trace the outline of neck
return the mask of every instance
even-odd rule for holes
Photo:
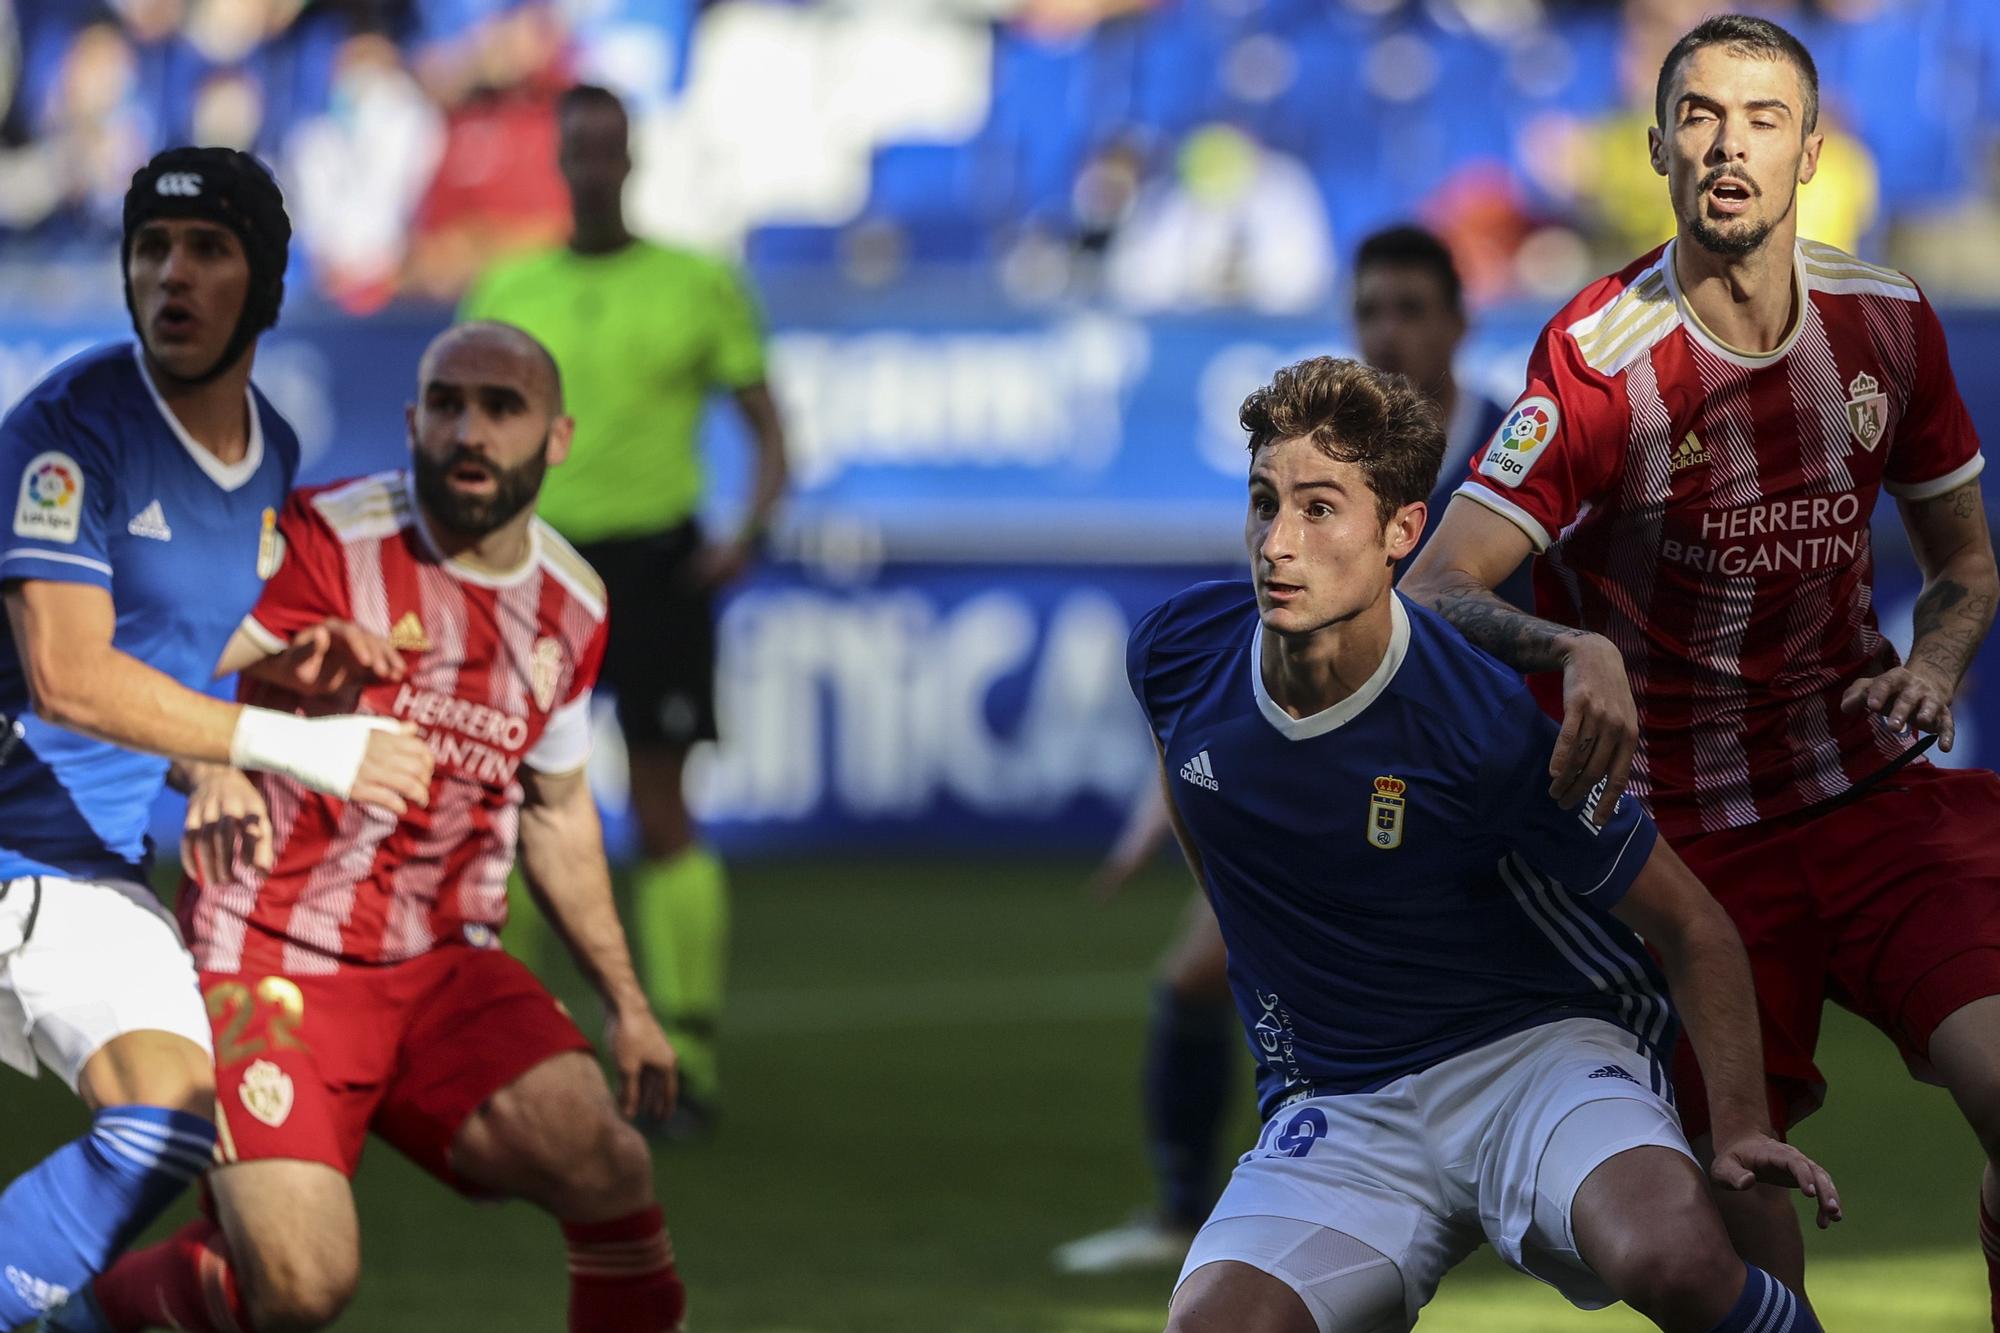
[[[573,231],[568,246],[575,253],[587,255],[605,254],[621,249],[633,239],[623,220],[622,213],[615,211],[600,215],[575,214]]]
[[[419,504],[418,508],[421,519],[435,546],[445,558],[482,574],[504,576],[516,573],[528,559],[532,550],[531,528],[535,510],[531,504],[504,524],[481,536],[474,537],[452,531],[440,523]]]
[[[1798,316],[1794,275],[1795,227],[1788,216],[1785,223],[1773,229],[1759,249],[1742,256],[1718,255],[1681,232],[1674,247],[1674,273],[1689,306],[1705,328],[1729,347],[1755,354],[1771,352],[1783,343]]]
[[[1377,671],[1388,651],[1394,625],[1391,609],[1393,593],[1385,582],[1377,600],[1356,615],[1302,634],[1283,635],[1267,631],[1261,636],[1260,668],[1269,697],[1293,718],[1304,718],[1333,707],[1354,694]]]
[[[162,368],[149,351],[143,351],[147,372],[160,397],[188,436],[226,465],[240,462],[248,452],[251,427],[247,391],[254,359],[254,348],[245,352],[234,365],[216,378],[198,385],[178,380]]]

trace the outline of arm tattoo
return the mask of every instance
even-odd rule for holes
[[[1988,592],[1975,593],[1956,578],[1942,577],[1924,590],[1913,609],[1913,625],[1911,663],[1924,665],[1942,672],[1954,685],[1960,680],[1992,623],[1996,599]]]
[[[1468,640],[1523,673],[1562,670],[1568,648],[1575,640],[1585,637],[1584,632],[1543,620],[1521,611],[1490,590],[1469,581],[1441,590],[1434,608]]]
[[[1980,489],[1976,483],[1968,483],[1950,494],[1954,517],[1961,520],[1969,519],[1979,509],[1981,497]]]

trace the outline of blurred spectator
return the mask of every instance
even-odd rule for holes
[[[1196,129],[1182,144],[1173,177],[1142,190],[1129,220],[1110,242],[1107,271],[1108,291],[1119,301],[1139,311],[1165,311],[1240,304],[1267,313],[1297,313],[1319,308],[1326,300],[1333,280],[1333,249],[1330,224],[1317,185],[1301,162],[1265,147],[1236,127],[1217,124]]]
[[[297,237],[329,297],[357,314],[377,308],[396,294],[405,257],[411,220],[437,165],[444,141],[443,115],[418,86],[394,43],[377,33],[349,38],[336,57],[332,94],[327,110],[296,127],[286,148],[286,171]]]

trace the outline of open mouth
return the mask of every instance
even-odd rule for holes
[[[1266,581],[1262,588],[1269,599],[1274,602],[1285,602],[1295,598],[1304,592],[1304,587],[1298,585],[1275,581]]]
[[[1755,197],[1754,189],[1747,183],[1738,179],[1725,177],[1714,184],[1706,194],[1712,210],[1727,215],[1741,214],[1748,209]]]
[[[447,474],[449,479],[461,489],[484,494],[497,489],[498,480],[492,471],[483,465],[473,462],[463,462],[451,467]]]
[[[153,320],[153,328],[163,339],[180,340],[192,336],[195,331],[197,322],[191,308],[176,302],[169,302],[158,311]]]

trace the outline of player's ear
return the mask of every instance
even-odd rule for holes
[[[1668,175],[1665,137],[1659,126],[1648,127],[1648,138],[1649,160],[1657,175],[1664,177]]]
[[[1824,141],[1824,136],[1822,132],[1815,131],[1805,137],[1798,175],[1798,183],[1803,184],[1809,183],[1816,175],[1817,165]]]
[[[1427,520],[1427,502],[1419,501],[1404,506],[1391,516],[1384,533],[1386,550],[1391,563],[1399,562],[1414,550],[1425,528]]]
[[[574,428],[574,418],[565,414],[555,418],[549,429],[546,461],[550,465],[557,465],[565,460],[573,442]]]

